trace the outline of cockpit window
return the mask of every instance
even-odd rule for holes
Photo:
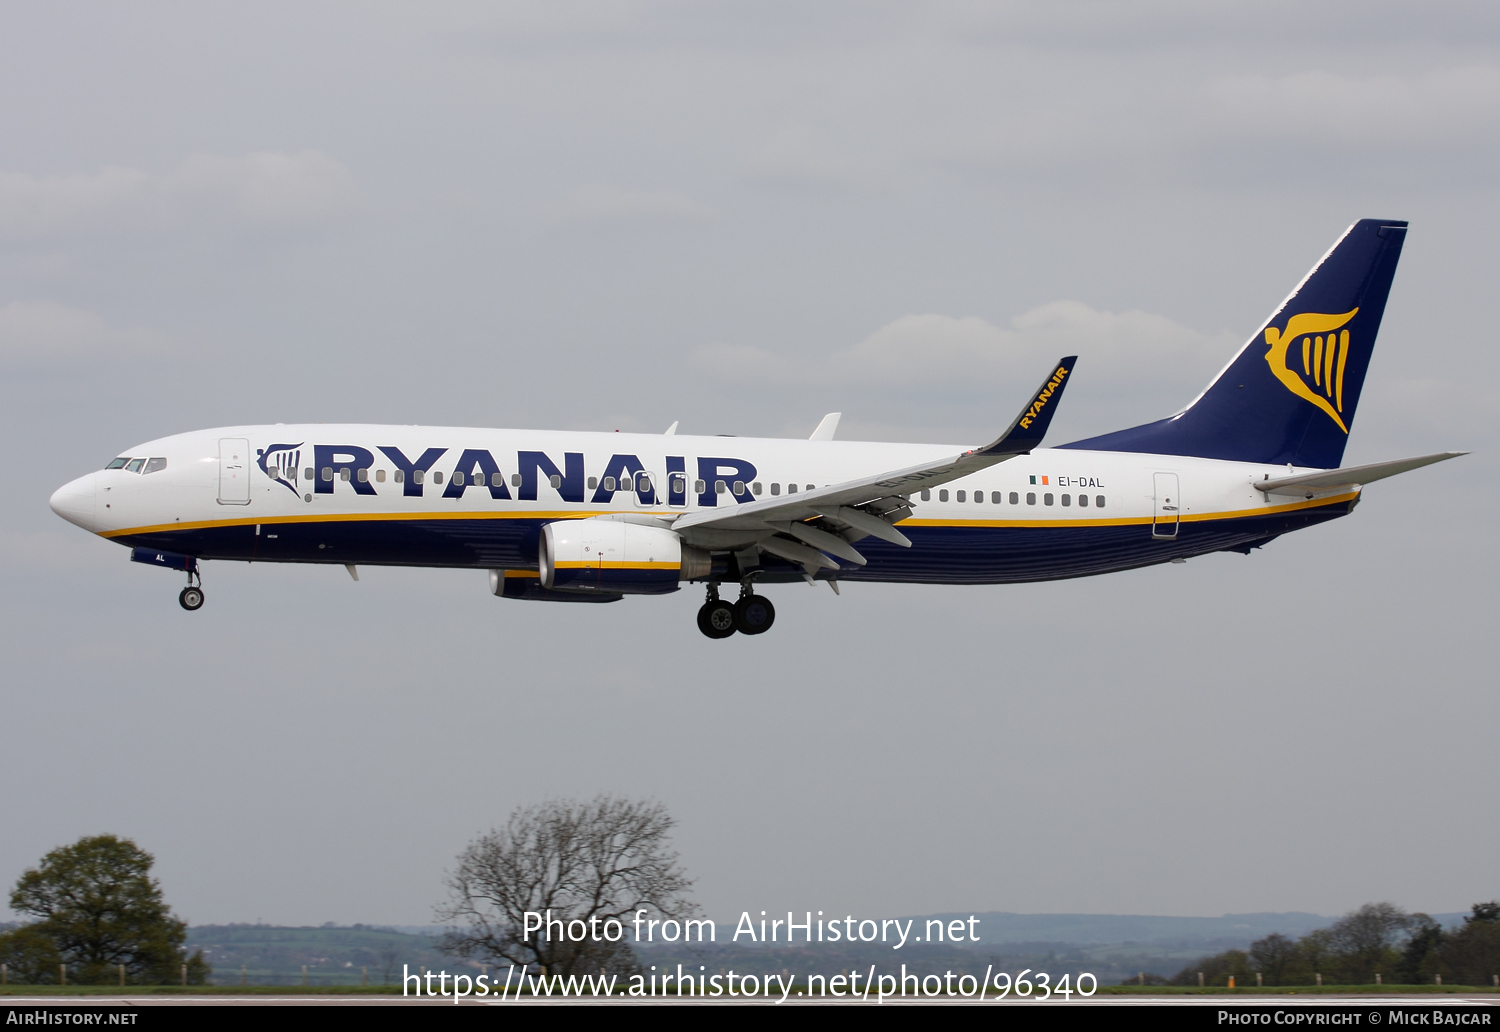
[[[144,458],[132,458],[124,468],[126,472],[135,473],[139,473],[147,460]]]
[[[163,470],[167,465],[167,459],[164,457],[150,457],[144,468],[143,473],[148,474]]]
[[[119,457],[110,461],[105,468],[106,470],[121,469],[131,460],[127,457]]]

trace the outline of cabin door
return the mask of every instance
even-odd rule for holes
[[[250,481],[249,442],[245,439],[220,439],[219,444],[219,485],[218,502],[225,505],[248,505],[250,501]]]
[[[1179,486],[1177,473],[1154,473],[1154,504],[1152,536],[1159,539],[1175,539],[1178,531],[1180,508]]]

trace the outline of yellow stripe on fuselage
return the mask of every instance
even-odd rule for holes
[[[554,564],[559,569],[598,569],[615,570],[619,569],[636,570],[677,570],[681,565],[677,563],[658,562],[598,561],[559,561]]]
[[[581,519],[599,515],[618,515],[616,511],[603,512],[513,510],[498,512],[347,513],[276,516],[172,523],[101,532],[99,536],[109,538],[187,530],[241,526],[370,521],[401,521],[531,519],[552,520]],[[1149,525],[1157,521],[1151,516],[1110,518],[992,519],[907,519],[896,523],[897,527],[1000,527],[1059,528]],[[1353,491],[1343,494],[1250,509],[1180,514],[1179,522],[1200,522],[1261,516],[1337,504],[1355,499],[1360,492]],[[661,511],[639,510],[641,514],[661,516]]]

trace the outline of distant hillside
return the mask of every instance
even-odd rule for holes
[[[420,968],[468,971],[469,964],[438,952],[434,937],[369,925],[306,927],[236,924],[192,926],[187,932],[188,949],[201,949],[213,969],[212,982],[221,985],[239,984],[242,976],[247,985],[299,985],[305,964],[308,985],[358,985],[367,977],[369,984],[394,984],[400,980],[404,964],[415,974]]]
[[[1000,970],[1037,969],[1054,973],[1090,971],[1102,982],[1116,982],[1140,972],[1169,973],[1206,954],[1247,947],[1251,942],[1277,931],[1293,939],[1330,924],[1336,919],[1302,912],[1225,915],[1217,918],[988,912],[976,914],[981,943],[909,943],[898,952],[888,943],[801,943],[793,945],[733,942],[734,924],[718,924],[714,945],[641,944],[643,962],[663,968],[677,965],[760,974],[783,970],[828,972],[905,963],[913,972],[982,971],[991,962]],[[245,983],[252,985],[299,984],[305,964],[308,985],[396,984],[405,968],[414,974],[423,969],[478,973],[481,966],[444,954],[436,948],[437,927],[371,925],[304,927],[234,924],[196,926],[188,930],[188,948],[201,949],[213,969],[212,982],[222,985]],[[922,935],[927,920],[968,919],[966,913],[913,916],[911,934]],[[1445,925],[1461,924],[1463,914],[1431,915]]]

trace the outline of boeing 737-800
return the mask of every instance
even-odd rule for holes
[[[1078,577],[1182,560],[1216,551],[1250,552],[1283,534],[1346,515],[1359,501],[1363,484],[1461,454],[1449,452],[1346,469],[1339,468],[1406,233],[1406,222],[1363,220],[1350,227],[1207,388],[1181,412],[1159,421],[1050,449],[1040,445],[1075,368],[1074,356],[1059,360],[1005,431],[984,447],[835,441],[836,413],[805,441],[724,437],[637,434],[326,424],[222,427],[144,442],[55,492],[50,506],[70,523],[131,548],[131,559],[187,573],[179,604],[192,611],[203,605],[202,561],[342,564],[356,577],[359,565],[454,567],[487,571],[492,592],[509,599],[610,603],[628,595],[665,594],[693,581],[707,585],[697,624],[711,639],[766,631],[776,614],[760,585],[807,580],[995,584]],[[719,597],[724,584],[739,585],[737,602]]]

